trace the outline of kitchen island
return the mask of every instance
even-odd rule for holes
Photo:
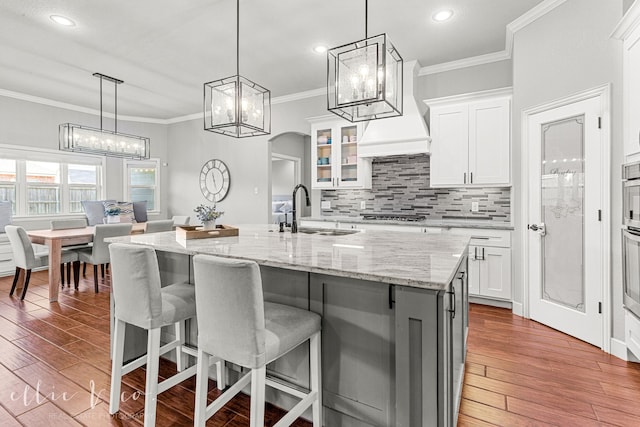
[[[455,426],[460,396],[465,354],[468,306],[466,277],[468,237],[364,231],[352,233],[300,229],[298,234],[280,233],[271,225],[240,225],[240,236],[178,241],[174,232],[111,238],[110,242],[124,242],[151,246],[157,249],[163,283],[192,278],[191,255],[209,254],[257,261],[261,268],[265,299],[314,311],[323,316],[322,347],[323,400],[326,426]],[[309,382],[308,347],[303,345],[268,367],[271,374],[305,387]],[[286,397],[276,392],[267,392],[267,400],[286,408],[293,405]],[[196,324],[188,332],[192,342],[196,344]],[[133,346],[142,340],[127,340],[128,346]]]

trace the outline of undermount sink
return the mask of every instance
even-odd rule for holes
[[[298,233],[310,234],[314,234],[330,236],[335,236],[348,235],[360,232],[360,230],[346,229],[333,229],[315,228],[302,227],[298,228]]]

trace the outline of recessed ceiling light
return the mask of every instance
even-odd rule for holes
[[[318,45],[313,48],[313,51],[316,53],[321,54],[326,52],[328,48],[326,46],[322,45]]]
[[[58,15],[51,15],[50,18],[52,21],[60,25],[67,26],[75,26],[75,22],[72,20],[64,16]]]
[[[437,22],[443,22],[448,20],[454,15],[453,11],[449,9],[445,9],[437,12],[432,15],[432,19]]]

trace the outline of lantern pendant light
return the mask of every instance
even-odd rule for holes
[[[327,50],[327,102],[329,111],[351,122],[357,122],[398,116],[402,116],[403,98],[403,62],[402,58],[385,33],[368,38],[368,0],[365,0],[365,39]]]
[[[239,0],[237,0],[236,75],[229,77],[204,83],[204,130],[238,138],[270,134],[271,123],[270,108],[271,99],[269,90],[241,76],[239,72]]]

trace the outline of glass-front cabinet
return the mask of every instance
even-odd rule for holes
[[[371,188],[371,160],[360,158],[358,154],[358,144],[364,130],[364,124],[360,123],[354,124],[340,119],[334,120],[324,118],[324,120],[310,119],[312,123],[311,138],[311,152],[312,188],[321,189],[354,188]]]

